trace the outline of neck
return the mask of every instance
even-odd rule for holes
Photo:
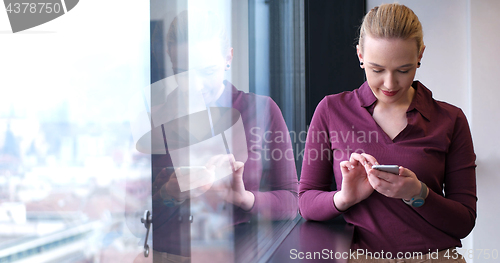
[[[221,98],[223,94],[225,89],[225,85],[223,84],[221,84],[221,85],[217,91],[217,93],[211,98],[205,98],[205,104],[207,107],[214,106],[218,106],[216,105],[219,99],[223,100],[222,103],[226,103],[225,102],[224,100],[227,98]]]

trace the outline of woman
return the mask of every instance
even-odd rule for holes
[[[396,4],[384,4],[371,10],[365,17],[361,26],[357,52],[361,67],[365,72],[367,81],[354,91],[328,96],[321,101],[314,114],[307,139],[299,191],[299,206],[302,216],[308,220],[327,220],[343,214],[346,221],[355,226],[352,249],[361,249],[365,255],[358,258],[369,258],[377,252],[376,256],[386,258],[403,258],[415,252],[421,252],[424,258],[439,254],[440,258],[448,259],[459,258],[455,248],[461,246],[460,239],[466,237],[474,227],[476,216],[475,156],[469,127],[464,114],[459,108],[433,99],[431,91],[418,81],[413,81],[416,71],[421,65],[424,49],[422,27],[416,15],[407,6]],[[373,169],[376,164],[399,164],[399,175]],[[333,179],[337,190],[329,189]]]
[[[155,262],[181,262],[198,261],[190,242],[193,236],[200,237],[218,235],[233,230],[230,226],[259,218],[274,220],[291,220],[298,214],[297,193],[298,185],[291,143],[286,137],[289,133],[280,110],[271,98],[240,91],[224,79],[225,72],[230,70],[233,57],[233,52],[223,26],[216,15],[208,11],[182,11],[172,22],[166,36],[166,51],[170,58],[178,86],[168,95],[163,103],[152,108],[152,119],[164,123],[156,136],[152,135],[159,147],[167,148],[165,154],[153,155],[153,243]],[[209,178],[222,169],[229,167],[232,174],[220,176],[219,180],[209,180],[202,183],[193,181],[194,177]],[[222,113],[235,112],[242,125],[240,130],[235,131],[238,122],[230,117],[228,126]],[[181,180],[187,176],[177,164],[182,163],[189,176],[188,191],[182,189]],[[283,153],[282,158],[269,158],[265,151],[273,150]],[[208,233],[190,233],[194,224]],[[229,215],[232,222],[223,226],[225,218],[220,215]],[[243,149],[243,153],[234,153],[230,147]],[[226,136],[217,144],[209,144],[222,136]],[[225,249],[212,247],[208,253]],[[292,158],[285,158],[284,154],[292,152]],[[192,212],[200,206],[198,215]],[[232,239],[231,234],[220,238]],[[231,252],[224,259],[230,260]]]

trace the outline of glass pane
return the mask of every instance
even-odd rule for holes
[[[152,154],[153,186],[153,256],[155,262],[181,261],[188,262],[251,262],[268,259],[297,221],[297,173],[295,162],[302,162],[297,150],[304,145],[289,135],[305,130],[303,104],[304,99],[303,70],[303,9],[299,2],[275,5],[262,1],[192,1],[151,1],[152,49],[152,70],[151,103],[150,146],[145,141],[143,147]],[[286,25],[283,31],[272,31],[268,28]],[[272,34],[279,37],[279,41],[272,42]],[[264,24],[257,22],[258,17],[263,18]],[[257,80],[264,84],[256,88]],[[274,65],[273,71],[265,65]]]
[[[148,87],[150,82],[149,51],[149,5],[148,1],[128,3],[113,0],[96,3],[89,1],[82,2],[61,18],[35,28],[15,34],[0,32],[1,43],[0,84],[2,91],[0,98],[0,262],[131,262],[142,253],[146,230],[139,220],[146,209],[151,210],[151,156],[137,151],[130,123],[132,116],[129,112],[137,105],[145,111],[144,101],[141,91]]]

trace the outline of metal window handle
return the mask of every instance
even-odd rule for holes
[[[141,218],[141,224],[142,222],[147,230],[144,245],[144,256],[147,257],[149,256],[149,247],[147,243],[149,234],[150,228],[152,221],[152,216],[149,210],[145,210],[143,218]]]

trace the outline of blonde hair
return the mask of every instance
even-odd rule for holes
[[[176,45],[191,42],[192,43],[196,43],[200,41],[216,38],[220,39],[222,54],[225,54],[230,48],[230,42],[222,21],[216,14],[211,11],[190,10],[188,15],[188,11],[185,10],[180,13],[174,18],[169,27],[166,37],[166,44],[168,53],[170,54],[170,48],[174,45]]]
[[[422,27],[418,18],[411,9],[403,5],[396,3],[391,4],[383,4],[372,9],[365,15],[363,22],[360,28],[360,33],[358,43],[360,47],[361,51],[363,51],[364,37],[368,35],[375,38],[391,38],[410,39],[412,38],[416,40],[418,54],[420,54],[424,48]]]

